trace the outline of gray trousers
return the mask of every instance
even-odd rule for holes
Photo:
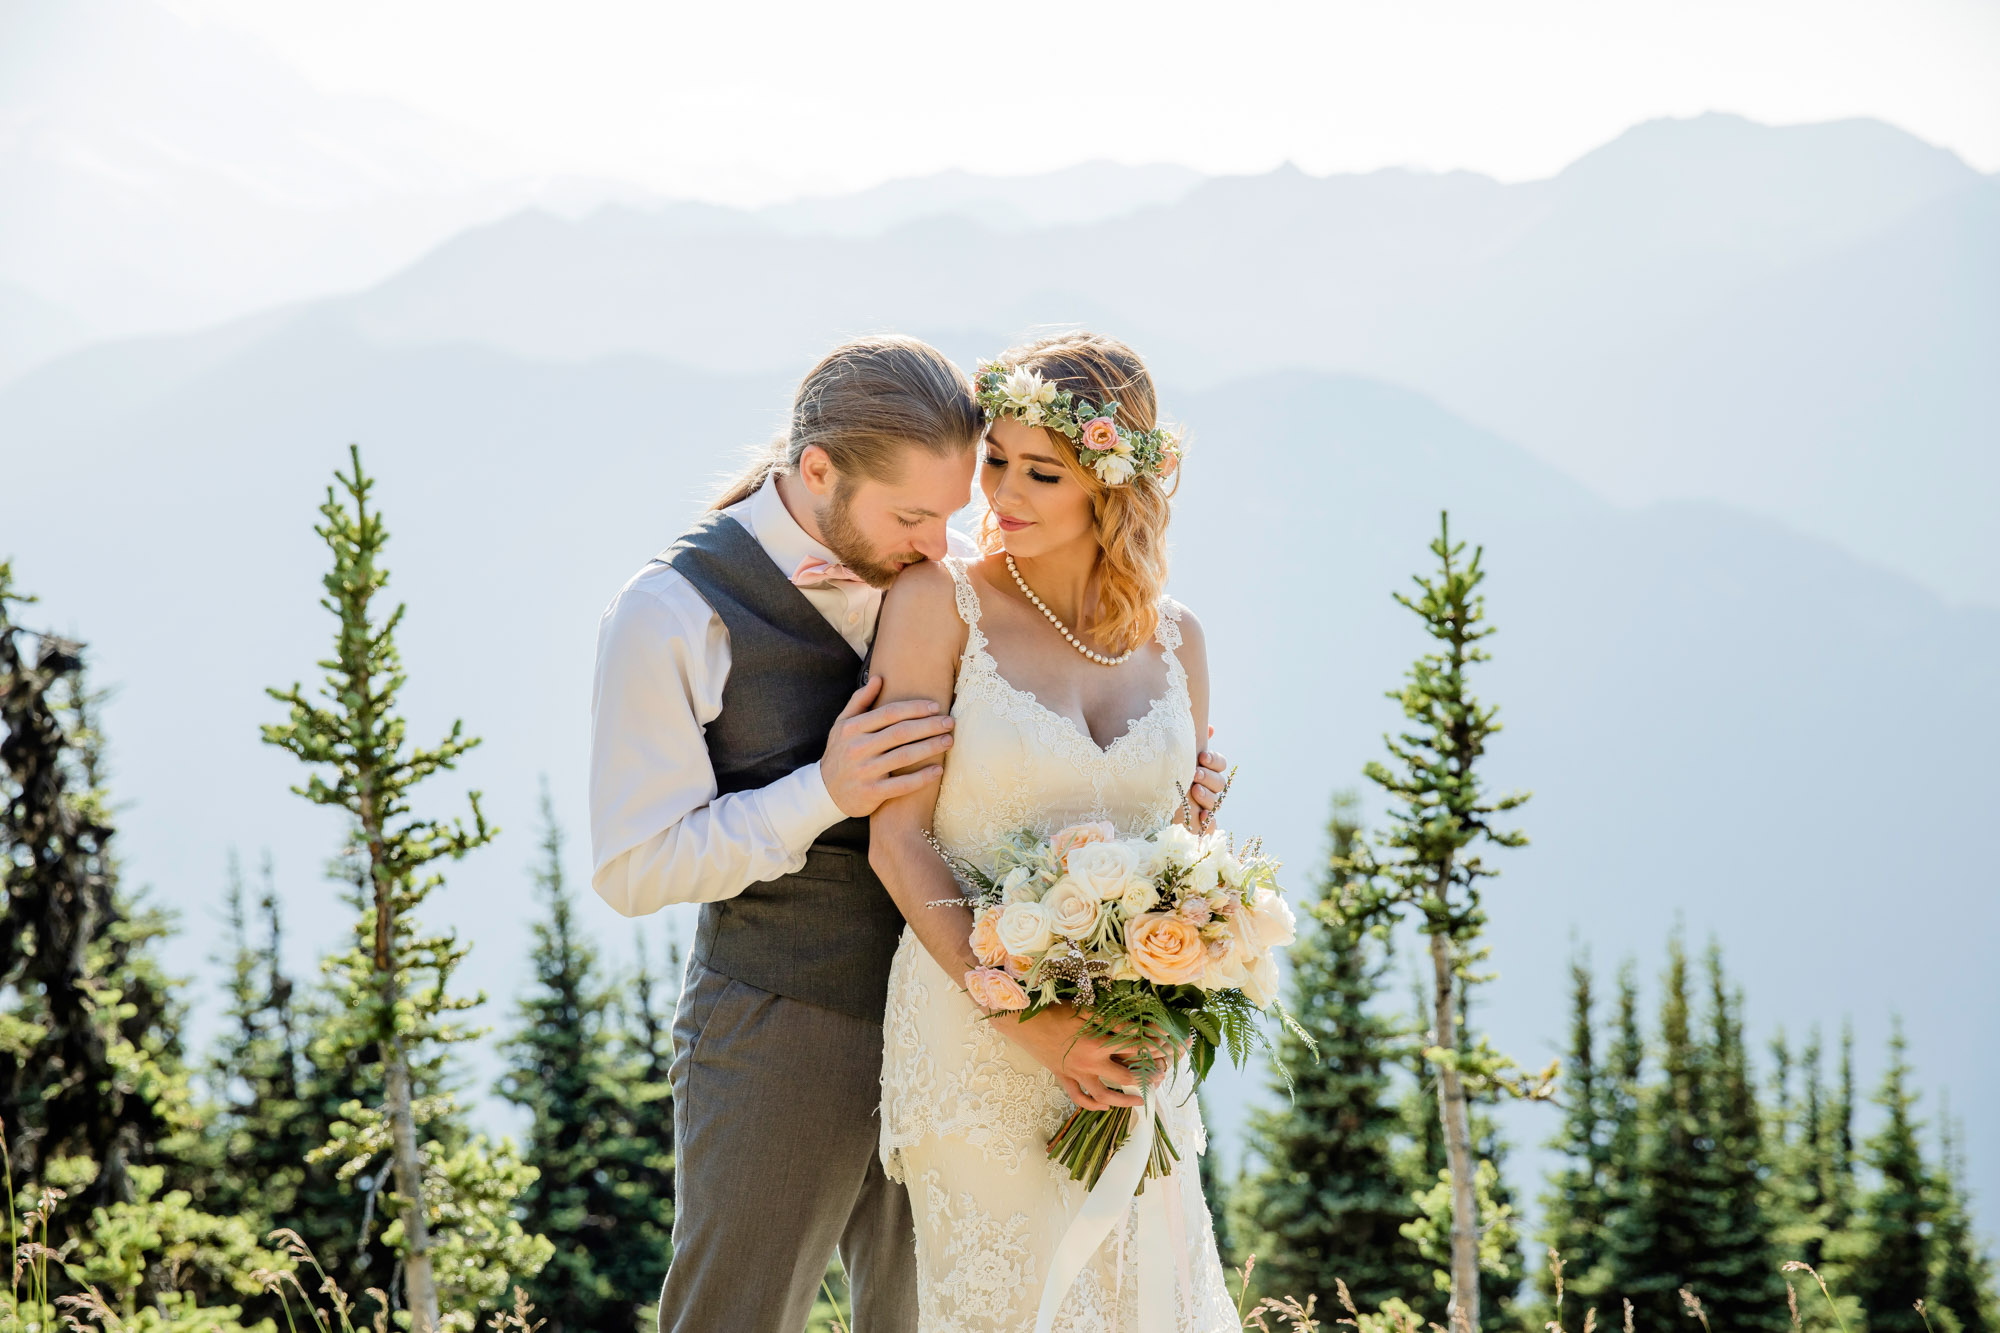
[[[882,1030],[879,1024],[764,991],[691,963],[675,1020],[672,1078],[676,1142],[676,1200],[672,1260],[661,1294],[659,1333],[797,1333],[804,1328],[830,1259],[837,1250],[849,1277],[854,1333],[914,1333],[917,1323],[914,1224],[905,1189],[885,1177],[878,1155]]]

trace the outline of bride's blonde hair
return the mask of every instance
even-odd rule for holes
[[[1092,498],[1095,533],[1101,550],[1102,572],[1096,613],[1087,628],[1109,654],[1120,654],[1146,641],[1158,628],[1158,604],[1168,573],[1165,536],[1170,514],[1169,500],[1179,482],[1177,469],[1169,479],[1141,474],[1121,485],[1108,485],[1080,461],[1075,446],[1059,430],[1042,429],[1069,472]],[[1024,368],[1038,372],[1047,382],[1096,403],[1117,400],[1119,424],[1135,431],[1149,430],[1159,424],[1157,397],[1150,374],[1136,352],[1118,340],[1084,331],[1049,336],[1008,349],[991,363],[1009,371]],[[1002,549],[1001,533],[990,511],[980,526],[979,545],[989,555]]]

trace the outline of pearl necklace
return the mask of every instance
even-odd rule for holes
[[[1097,652],[1079,641],[1069,628],[1063,623],[1029,587],[1019,572],[1011,552],[1005,556],[1006,564],[1017,586],[1026,597],[1079,653],[1103,666],[1118,666],[1133,656],[1136,647],[1116,657],[1110,657]]]

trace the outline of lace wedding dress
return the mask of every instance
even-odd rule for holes
[[[1054,1076],[995,1029],[962,990],[906,929],[892,967],[885,1018],[881,1153],[888,1175],[907,1184],[916,1221],[920,1333],[1031,1333],[1051,1257],[1088,1192],[1046,1156],[1046,1144],[1073,1108]],[[962,560],[946,559],[969,638],[959,665],[952,715],[958,720],[934,818],[934,834],[950,853],[982,865],[1003,834],[1026,827],[1045,834],[1077,822],[1108,819],[1122,835],[1149,834],[1173,818],[1194,768],[1197,749],[1185,670],[1174,654],[1181,641],[1177,606],[1163,601],[1157,640],[1167,672],[1167,691],[1108,748],[1001,676],[979,627],[980,601]],[[1237,1328],[1196,1166],[1207,1139],[1184,1064],[1160,1092],[1161,1115],[1181,1156],[1174,1177],[1149,1183],[1074,1282],[1053,1323],[1058,1333],[1219,1333]],[[1140,1207],[1163,1209],[1181,1252],[1140,1261]],[[1140,1273],[1147,1283],[1167,1283],[1174,1327],[1139,1329]]]

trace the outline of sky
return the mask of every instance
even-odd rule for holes
[[[1006,6],[908,0],[826,3],[663,4],[655,0],[169,0],[182,16],[256,34],[327,90],[391,98],[477,132],[514,169],[612,178],[677,195],[747,206],[950,168],[1019,175],[1088,160],[1179,163],[1214,173],[1264,172],[1287,159],[1316,174],[1394,166],[1476,170],[1508,181],[1544,177],[1640,120],[1723,109],[1774,125],[1873,115],[1951,149],[1982,171],[2000,171],[2000,0],[1338,0],[1288,4],[1262,0],[1025,0]]]

